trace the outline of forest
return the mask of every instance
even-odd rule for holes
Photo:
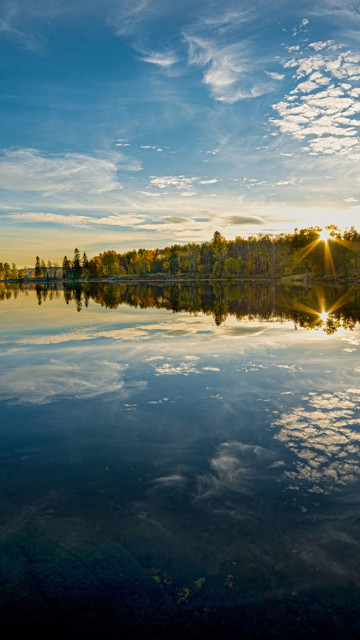
[[[331,278],[358,279],[360,275],[360,235],[354,227],[341,233],[335,225],[330,225],[324,228],[314,227],[294,231],[290,234],[252,236],[245,238],[239,236],[232,240],[228,240],[217,230],[210,241],[199,243],[176,244],[162,249],[140,249],[119,253],[115,250],[105,251],[89,259],[76,248],[72,258],[64,257],[61,265],[36,257],[34,267],[19,269],[13,264],[0,262],[0,280],[71,281],[83,280],[155,278],[159,279],[179,277],[186,279],[212,278],[219,279],[276,279],[283,278],[308,279]]]

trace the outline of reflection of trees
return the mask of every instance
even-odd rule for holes
[[[352,330],[360,320],[360,288],[354,287],[346,291],[340,286],[335,287],[330,285],[314,287],[300,286],[284,286],[274,283],[251,283],[235,284],[214,282],[212,285],[207,283],[184,285],[134,284],[130,285],[106,283],[78,283],[66,286],[46,284],[0,284],[0,301],[35,291],[39,305],[62,294],[66,303],[74,303],[78,311],[88,306],[90,300],[107,308],[115,309],[124,304],[134,307],[145,308],[162,308],[178,312],[185,311],[191,313],[201,312],[213,316],[217,325],[222,324],[230,314],[240,320],[245,319],[293,321],[296,328],[320,329],[329,334],[335,333],[340,327]]]

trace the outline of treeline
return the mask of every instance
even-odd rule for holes
[[[177,244],[161,249],[142,249],[130,251],[121,254],[114,251],[107,251],[92,258],[83,269],[83,277],[89,279],[118,278],[124,276],[168,275],[175,276],[227,278],[275,278],[294,275],[313,277],[335,276],[347,278],[360,278],[360,234],[353,228],[342,233],[334,226],[330,226],[324,235],[319,227],[308,228],[289,234],[254,236],[246,238],[237,237],[233,240],[227,240],[216,230],[211,241],[199,244],[191,243],[181,246]],[[328,234],[328,239],[323,239]]]
[[[259,281],[238,284],[233,282],[224,282],[181,284],[143,284],[81,283],[54,284],[36,283],[32,285],[20,284],[0,284],[0,301],[35,291],[39,306],[53,300],[63,298],[67,305],[74,304],[79,312],[88,306],[90,301],[110,309],[115,309],[124,304],[132,307],[164,309],[175,312],[202,313],[212,316],[217,325],[221,325],[229,316],[233,316],[238,320],[262,320],[293,321],[296,327],[302,327],[308,329],[321,329],[329,334],[336,332],[339,328],[352,329],[360,322],[360,287],[355,286],[345,291],[342,286],[304,286],[284,285],[274,282],[263,283]],[[241,328],[230,327],[229,332],[241,333]]]
[[[327,228],[329,238],[325,241],[319,227],[303,229],[290,234],[251,236],[247,238],[237,237],[233,240],[227,240],[216,230],[211,241],[199,244],[191,243],[180,245],[176,244],[162,249],[142,249],[119,253],[114,250],[106,251],[88,260],[85,253],[80,260],[80,253],[76,248],[71,261],[64,257],[62,271],[64,279],[114,279],[126,276],[141,277],[150,275],[165,276],[232,278],[275,278],[294,275],[313,277],[335,276],[347,278],[360,278],[360,234],[353,228],[342,233],[333,225]]]
[[[193,243],[182,245],[175,244],[163,249],[141,249],[120,253],[114,250],[106,251],[89,259],[76,248],[71,260],[65,255],[61,267],[55,263],[46,263],[37,256],[31,278],[53,280],[59,279],[70,280],[115,279],[124,277],[165,276],[196,278],[200,277],[236,279],[247,278],[277,278],[291,276],[318,278],[325,277],[360,278],[360,235],[353,227],[341,233],[336,226],[330,225],[324,229],[313,227],[300,230],[295,229],[294,233],[274,236],[262,235],[245,238],[239,237],[228,241],[216,230],[211,241],[199,244]],[[3,268],[0,272],[0,280],[15,279],[16,266]]]

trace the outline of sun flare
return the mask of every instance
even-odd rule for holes
[[[322,229],[319,235],[319,239],[324,242],[328,242],[329,238],[330,238],[330,234],[329,230],[324,228],[325,229]]]

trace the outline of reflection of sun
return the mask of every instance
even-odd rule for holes
[[[323,228],[319,234],[319,239],[323,241],[324,242],[328,242],[328,241],[330,237],[330,232],[328,229],[324,228]]]
[[[323,312],[319,314],[319,316],[323,322],[326,322],[327,321],[329,317],[329,313],[328,313],[325,311],[323,311]]]
[[[320,289],[316,288],[315,290],[318,298],[318,308],[316,309],[302,303],[296,305],[299,310],[314,316],[314,321],[311,327],[315,329],[321,327],[327,334],[329,327],[336,326],[331,324],[337,321],[333,314],[348,302],[348,301],[353,299],[353,289],[351,288],[331,305],[327,309],[324,294]],[[340,326],[338,324],[336,331]]]

